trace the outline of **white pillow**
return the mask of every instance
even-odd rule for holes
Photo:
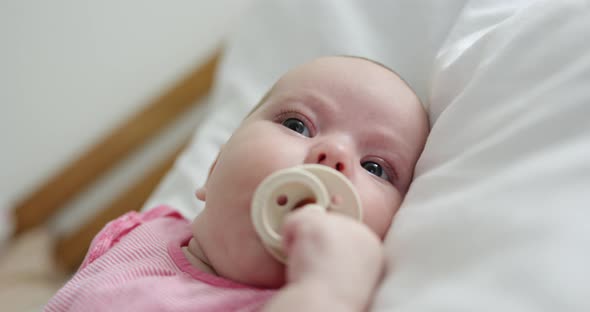
[[[434,78],[431,92],[430,111],[433,127],[426,148],[416,169],[415,180],[402,208],[398,214],[387,241],[391,268],[374,308],[381,311],[590,311],[590,191],[590,40],[590,9],[588,1],[535,1],[517,10],[497,7],[497,2],[475,1],[466,6],[437,56],[432,73]]]
[[[433,129],[416,171],[415,181],[396,219],[386,242],[390,262],[389,271],[373,308],[379,311],[590,311],[586,282],[590,277],[590,253],[589,198],[587,189],[590,184],[590,127],[585,119],[590,116],[590,40],[590,18],[587,1],[427,1],[403,0],[374,2],[331,0],[282,1],[265,0],[255,6],[229,41],[213,96],[210,117],[198,131],[192,143],[146,206],[167,202],[192,219],[201,207],[192,195],[196,186],[204,182],[208,169],[218,149],[249,110],[284,71],[316,56],[334,54],[351,54],[367,56],[394,68],[413,85],[429,110]]]

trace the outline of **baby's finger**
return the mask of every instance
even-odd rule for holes
[[[317,219],[323,217],[324,210],[321,206],[314,204],[309,204],[294,211],[287,216],[283,226],[284,247],[287,254],[288,255],[292,249],[296,239],[300,236],[309,234],[317,224],[319,220]]]

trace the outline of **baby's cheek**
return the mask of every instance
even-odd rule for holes
[[[401,202],[399,193],[388,190],[382,190],[376,189],[365,197],[363,201],[363,222],[369,226],[382,240],[388,231],[393,218],[399,207]]]

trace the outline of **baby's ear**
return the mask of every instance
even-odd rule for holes
[[[202,201],[205,201],[206,199],[206,188],[207,187],[203,186],[196,189],[195,194],[196,198]]]
[[[220,155],[223,148],[223,146],[222,146],[211,166],[209,170],[207,180],[203,186],[198,188],[195,192],[195,195],[199,200],[204,201],[206,200],[206,189],[208,180],[215,168]]]

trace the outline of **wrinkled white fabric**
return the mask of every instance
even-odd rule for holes
[[[590,37],[590,12],[587,1],[538,1],[516,9],[497,8],[497,2],[474,2],[465,7],[448,38],[437,54],[433,74],[430,107],[433,129],[416,171],[415,180],[402,208],[397,216],[387,241],[391,270],[381,290],[375,307],[376,311],[589,311],[590,249],[590,192],[590,122],[590,41],[581,38]]]

